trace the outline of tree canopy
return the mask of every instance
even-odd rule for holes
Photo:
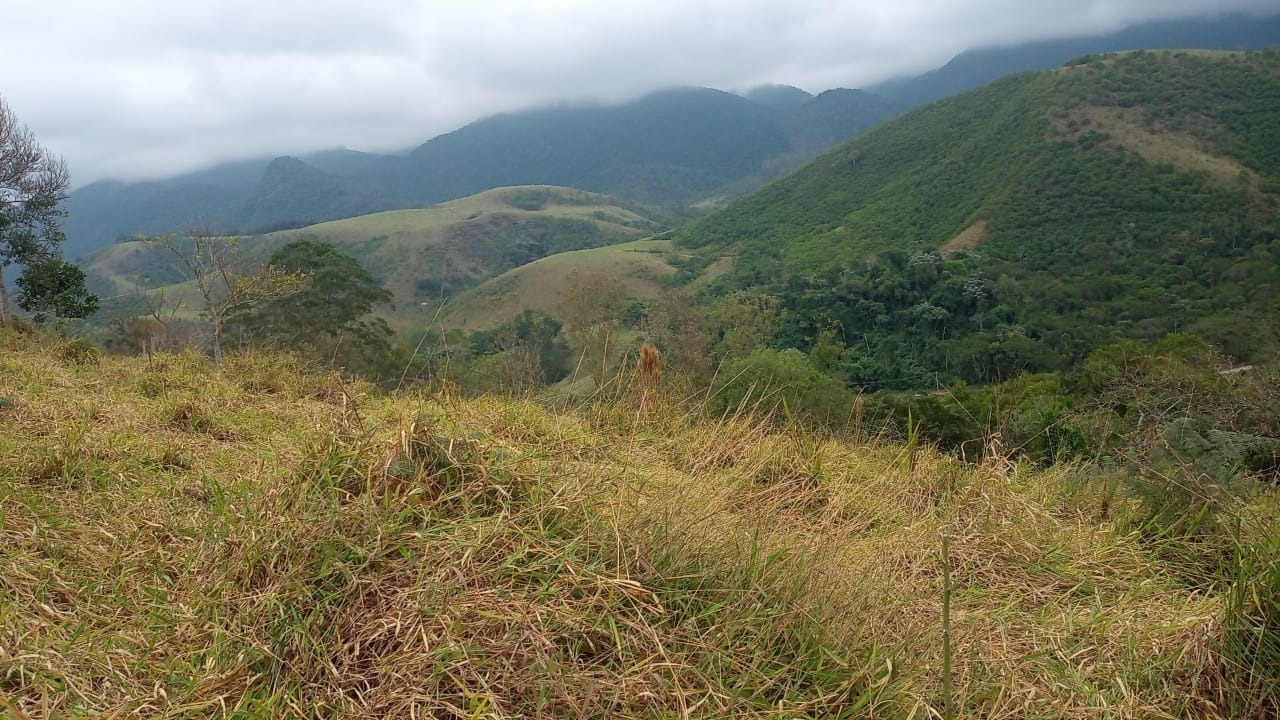
[[[390,303],[392,296],[356,259],[341,252],[331,244],[313,239],[303,238],[288,243],[270,256],[269,265],[278,271],[305,278],[298,291],[235,313],[229,319],[229,328],[244,341],[289,349],[325,362],[357,371],[372,372],[385,363],[392,353],[390,339],[392,332],[383,319],[370,316],[376,305]]]

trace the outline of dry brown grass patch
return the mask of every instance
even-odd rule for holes
[[[946,253],[962,250],[976,250],[986,238],[987,224],[985,220],[978,220],[944,243],[940,248],[941,252]]]
[[[1055,135],[1073,140],[1090,131],[1105,133],[1110,136],[1108,142],[1136,153],[1149,162],[1156,164],[1166,163],[1184,171],[1204,173],[1218,183],[1235,187],[1243,180],[1256,192],[1259,179],[1256,174],[1233,158],[1214,153],[1205,141],[1196,135],[1142,122],[1139,111],[1117,108],[1087,107],[1073,113],[1066,119],[1055,125],[1052,131]],[[1076,123],[1076,129],[1069,129],[1068,123]]]
[[[953,680],[960,717],[1227,717],[1230,671],[1223,653],[1223,593],[1187,589],[1141,545],[1097,512],[1097,493],[1077,471],[992,462],[976,468],[928,449],[852,442],[777,425],[746,412],[715,423],[675,409],[637,424],[633,405],[562,413],[525,401],[381,397],[341,384],[319,399],[322,377],[257,385],[194,358],[160,357],[165,377],[142,362],[105,358],[100,366],[71,368],[46,361],[36,349],[0,348],[1,396],[16,400],[0,438],[0,694],[30,716],[623,717],[938,717],[942,706],[940,531],[951,536]],[[234,434],[228,441],[190,428],[204,414]],[[48,483],[27,480],[48,458],[59,459]],[[1250,506],[1251,517],[1274,514],[1274,498]]]

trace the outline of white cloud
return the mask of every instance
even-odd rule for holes
[[[138,179],[176,173],[222,160],[309,151],[340,146],[383,151],[405,148],[487,114],[566,100],[622,100],[671,84],[742,88],[765,82],[785,82],[816,91],[836,86],[855,87],[927,69],[968,47],[1113,30],[1136,21],[1224,11],[1274,11],[1274,0],[1090,0],[1076,2],[1010,0],[853,2],[846,0],[388,0],[188,0],[19,0],[0,27],[1,94],[48,148],[67,157],[78,185],[106,176]]]

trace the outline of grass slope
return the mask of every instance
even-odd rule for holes
[[[674,251],[669,240],[640,240],[611,246],[555,254],[504,273],[460,295],[446,305],[440,320],[445,326],[471,330],[497,327],[528,309],[557,316],[562,293],[566,290],[575,271],[584,276],[604,276],[630,298],[650,300],[660,297],[667,287],[666,283],[677,271],[668,261]]]
[[[749,418],[703,421],[658,395],[650,412],[624,401],[575,414],[495,397],[467,400],[418,392],[386,397],[305,372],[280,357],[234,357],[219,368],[194,355],[96,359],[77,347],[0,330],[0,703],[18,717],[520,717],[649,718],[939,717],[943,707],[939,536],[950,534],[953,692],[959,718],[1266,717],[1267,707],[1236,704],[1240,674],[1223,654],[1225,592],[1185,587],[1117,525],[1127,506],[1098,478],[993,462],[975,468],[922,448],[827,440],[798,431],[775,431]],[[1275,513],[1273,490],[1242,512]]]
[[[828,319],[804,309],[796,314],[813,327],[795,329],[810,336],[824,323],[842,326],[850,344],[874,345],[876,335],[894,335],[899,355],[914,342],[906,328],[912,305],[946,311],[947,340],[963,341],[1001,327],[1041,345],[1045,353],[1077,359],[1096,345],[1124,336],[1151,339],[1173,331],[1195,331],[1244,359],[1267,356],[1276,344],[1258,343],[1251,327],[1259,316],[1275,316],[1273,301],[1280,292],[1280,79],[1280,53],[1136,52],[1092,58],[1058,70],[1012,76],[973,92],[908,113],[820,158],[794,175],[676,232],[677,245],[741,253],[733,278],[737,286],[765,285],[799,303],[801,294],[828,297],[818,304]],[[869,289],[889,282],[867,268],[939,263],[938,250],[976,249],[969,280],[984,286],[979,295],[961,298],[958,288],[929,290],[922,270],[897,268],[901,287]],[[954,347],[939,356],[963,356],[965,348]]]
[[[327,240],[358,259],[396,295],[398,303],[436,302],[508,270],[550,254],[625,241],[660,230],[663,224],[639,210],[598,194],[551,186],[531,186],[516,188],[502,188],[421,210],[402,210],[331,222],[268,236],[263,240],[271,245],[304,236]]]

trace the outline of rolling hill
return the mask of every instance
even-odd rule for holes
[[[396,297],[396,309],[389,311],[389,320],[398,325],[422,321],[420,305],[436,305],[451,296],[510,269],[551,254],[627,241],[664,229],[673,220],[595,193],[551,186],[530,186],[498,189],[424,209],[387,211],[249,238],[243,243],[251,255],[262,258],[294,238],[309,237],[329,242],[358,259]],[[105,298],[116,298],[116,313],[132,310],[137,277],[146,277],[151,287],[182,283],[182,274],[163,248],[132,241],[110,245],[91,256],[85,265],[91,288]]]
[[[513,269],[463,293],[449,302],[441,316],[444,327],[471,330],[494,328],[514,318],[525,310],[531,309],[550,315],[557,315],[562,291],[567,288],[572,273],[607,277],[626,297],[642,300],[654,300],[662,295],[676,270],[668,261],[675,250],[669,240],[649,239],[555,254]]]
[[[784,106],[705,88],[680,88],[658,92],[626,104],[611,106],[560,106],[490,117],[430,140],[404,155],[381,155],[338,149],[304,157],[243,161],[162,181],[137,183],[99,182],[76,190],[67,201],[65,255],[76,259],[122,236],[183,231],[193,222],[236,233],[257,233],[398,208],[416,208],[504,186],[546,184],[576,187],[648,204],[682,206],[712,196],[752,189],[802,164],[806,160],[899,112],[898,103],[855,90],[832,90],[812,98],[798,89]]]
[[[1123,337],[1153,339],[1174,331],[1197,333],[1239,359],[1260,359],[1275,353],[1280,271],[1280,54],[1206,52],[1144,52],[1088,57],[1057,70],[1016,75],[973,92],[913,111],[815,160],[799,172],[675,233],[678,246],[740,256],[734,270],[717,283],[719,289],[752,288],[778,295],[787,311],[774,341],[806,350],[823,329],[836,329],[858,356],[847,369],[854,381],[880,386],[919,387],[958,377],[986,383],[1023,370],[1062,369],[1099,344]]]

